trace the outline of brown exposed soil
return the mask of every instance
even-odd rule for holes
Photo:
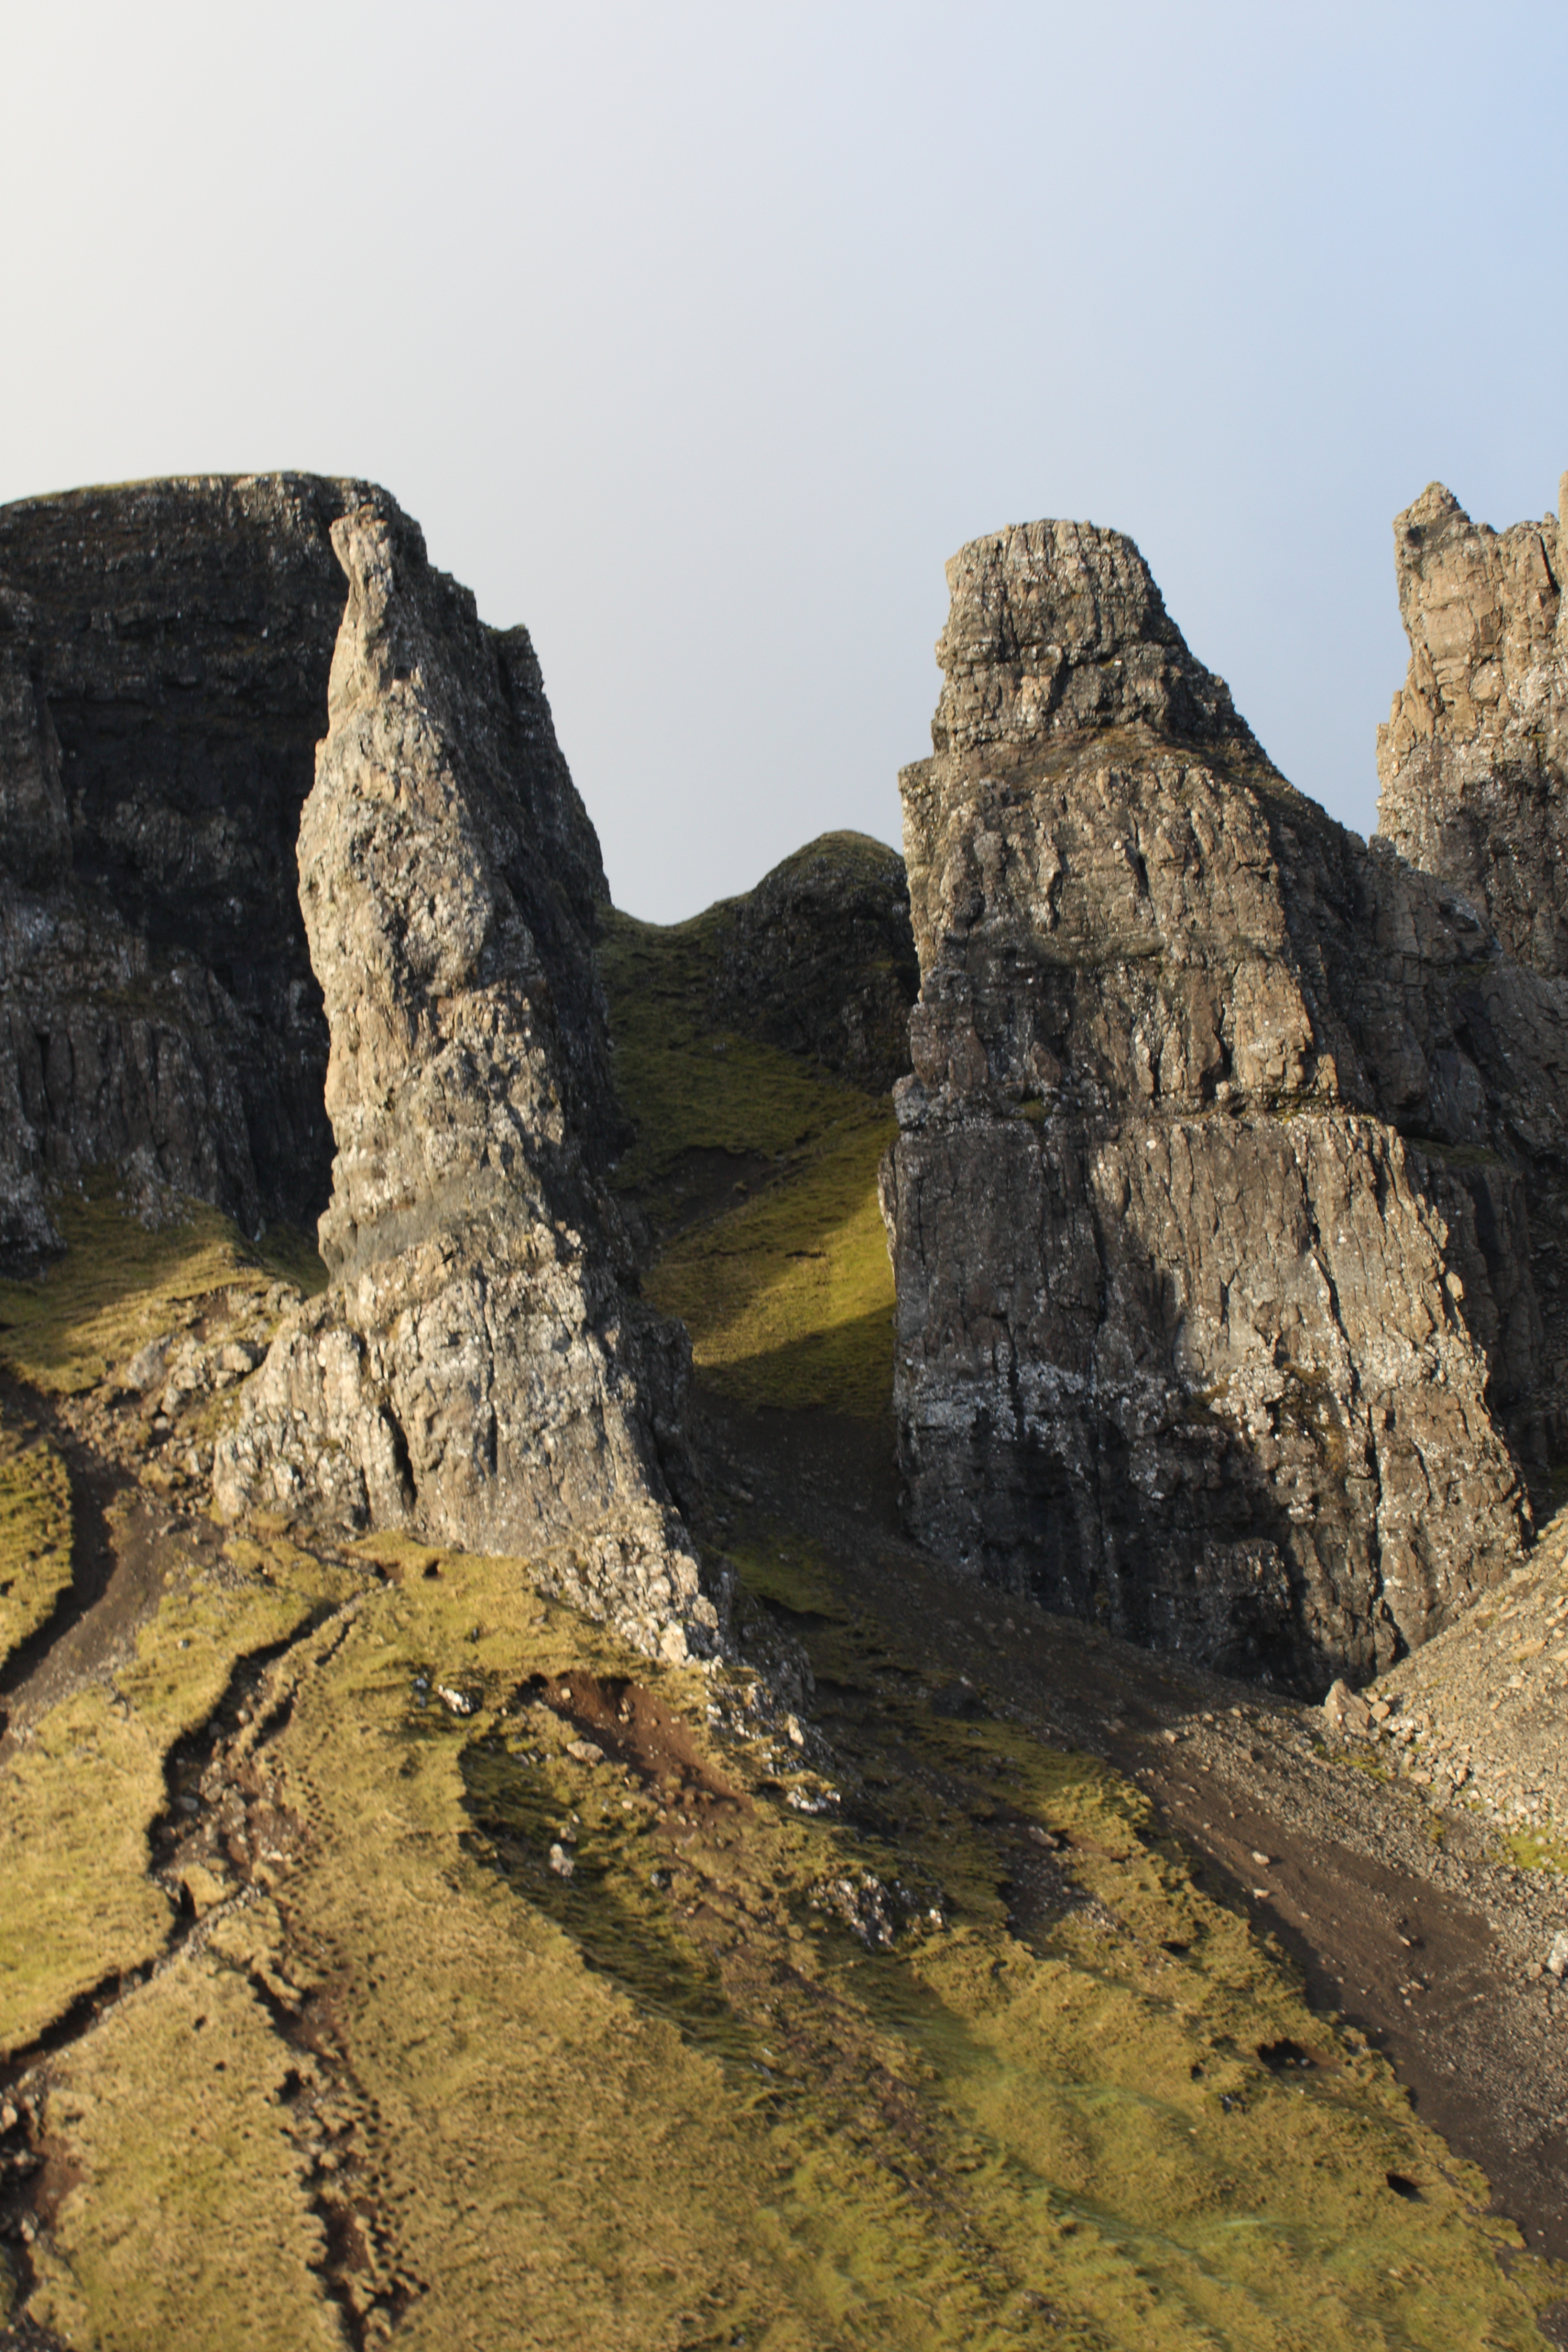
[[[537,1698],[568,1720],[614,1763],[628,1768],[682,1804],[726,1807],[749,1813],[752,1801],[724,1780],[700,1754],[689,1728],[642,1686],[631,1680],[575,1672],[554,1679],[540,1678],[528,1686],[524,1698]]]

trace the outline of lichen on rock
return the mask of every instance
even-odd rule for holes
[[[224,1508],[283,1507],[537,1559],[543,1582],[610,1619],[639,1647],[676,1655],[711,1641],[716,1621],[670,1493],[681,1464],[679,1409],[689,1358],[682,1335],[637,1299],[625,1231],[598,1172],[617,1124],[592,940],[605,888],[596,840],[559,753],[527,635],[485,629],[468,594],[429,567],[417,530],[380,497],[333,527],[350,594],[331,675],[330,724],[300,830],[300,902],[332,1038],[325,1094],[337,1143],[331,1201],[319,1229],[331,1285],[283,1327],[216,1458],[214,1489]]]

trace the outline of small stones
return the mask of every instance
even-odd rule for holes
[[[602,1763],[605,1752],[596,1743],[587,1739],[580,1738],[569,1741],[566,1745],[565,1754],[580,1764],[590,1767]]]
[[[570,1880],[574,1875],[575,1864],[574,1856],[558,1842],[552,1844],[549,1853],[549,1866],[553,1873],[564,1880]]]
[[[1568,1972],[1568,1930],[1559,1931],[1555,1937],[1544,1964],[1546,1972],[1560,1983]]]
[[[1250,1854],[1254,1864],[1261,1868],[1272,1866],[1274,1858],[1266,1852],[1253,1850]]]

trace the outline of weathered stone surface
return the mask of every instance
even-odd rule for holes
[[[862,834],[823,835],[770,871],[754,889],[722,910],[731,919],[721,934],[712,1000],[713,1019],[792,1052],[811,1056],[872,1092],[886,1092],[909,1067],[908,1021],[920,980],[902,859],[891,848]]]
[[[215,1494],[230,1513],[260,1504],[412,1531],[448,1544],[531,1558],[547,1583],[610,1619],[643,1648],[681,1656],[716,1626],[667,1483],[679,1465],[685,1339],[629,1295],[630,1251],[597,1171],[616,1123],[592,938],[605,887],[596,840],[558,751],[527,635],[486,630],[468,593],[428,567],[418,531],[380,497],[333,526],[350,593],[331,673],[330,724],[300,830],[300,898],[332,1040],[325,1095],[337,1144],[331,1200],[320,1225],[332,1285],[281,1330],[215,1465]]]
[[[1433,1633],[1518,1559],[1566,1423],[1556,1366],[1568,1353],[1556,1275],[1563,1245],[1568,992],[1507,957],[1466,898],[1345,832],[1285,782],[1175,631],[1134,546],[1118,533],[1049,522],[982,540],[953,559],[933,758],[904,772],[906,848],[922,985],[884,1190],[900,1289],[896,1402],[913,1529],[955,1565],[1233,1669],[1321,1689],[1341,1672],[1360,1677]]]
[[[1568,475],[1560,488],[1560,514],[1498,531],[1473,524],[1448,490],[1435,482],[1394,522],[1394,547],[1401,613],[1412,648],[1408,676],[1378,737],[1379,830],[1415,865],[1467,890],[1513,955],[1549,976],[1568,973],[1568,614],[1561,591],[1568,530]]]
[[[363,497],[363,485],[278,476],[157,482],[21,501],[0,511],[0,1260],[15,1265],[54,1245],[46,1188],[100,1161],[135,1161],[161,1180],[219,1203],[252,1229],[265,1219],[310,1224],[327,1198],[331,1141],[322,1103],[327,1036],[298,904],[293,845],[321,733],[343,589],[327,534],[334,518]]]

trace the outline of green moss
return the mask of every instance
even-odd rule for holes
[[[0,1667],[21,1643],[47,1622],[72,1578],[71,1506],[68,1475],[62,1456],[46,1439],[30,1434],[9,1412],[0,1422]]]
[[[1510,1833],[1503,1841],[1504,1848],[1514,1865],[1523,1869],[1551,1871],[1568,1876],[1568,1841],[1548,1830],[1530,1830]]]
[[[0,1282],[0,1359],[23,1379],[45,1392],[76,1394],[95,1388],[155,1335],[195,1321],[200,1300],[219,1290],[263,1292],[273,1280],[295,1281],[313,1267],[325,1278],[319,1259],[297,1235],[252,1246],[232,1222],[207,1204],[188,1201],[174,1221],[150,1228],[127,1212],[117,1190],[114,1171],[100,1170],[81,1192],[66,1192],[52,1207],[67,1249],[64,1257],[32,1282]]]

